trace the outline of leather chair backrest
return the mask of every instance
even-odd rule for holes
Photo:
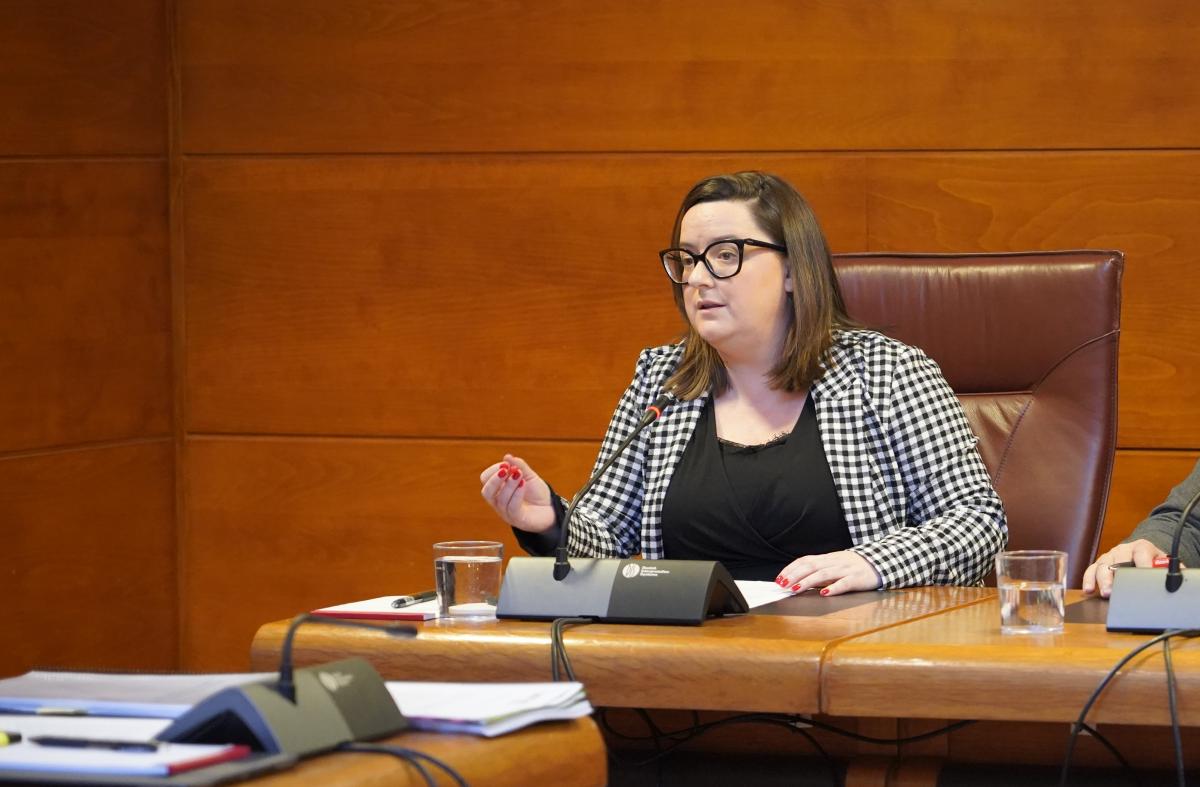
[[[1117,363],[1123,259],[1122,252],[1081,250],[982,254],[902,254],[874,253],[834,255],[834,264],[850,315],[867,326],[922,349],[937,362],[963,404],[970,423],[980,439],[980,452],[1006,508],[1010,532],[1009,549],[1061,549],[1068,553],[1067,585],[1078,588],[1084,570],[1095,557],[1106,505],[1116,441]]]

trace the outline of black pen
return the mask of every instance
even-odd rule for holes
[[[127,741],[47,736],[35,736],[27,739],[32,743],[42,746],[77,748],[105,749],[121,751],[146,752],[158,751],[159,743],[152,741]]]
[[[401,608],[428,601],[435,599],[437,595],[436,591],[432,590],[427,590],[412,595],[398,596],[392,603],[392,608]]]

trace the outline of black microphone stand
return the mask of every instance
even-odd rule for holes
[[[568,545],[569,523],[577,505],[611,465],[620,457],[636,437],[647,427],[661,416],[663,410],[676,399],[671,393],[663,393],[645,411],[638,425],[618,446],[609,457],[592,475],[571,501],[564,516],[555,553],[553,576],[556,581],[563,581],[571,571],[568,555]]]

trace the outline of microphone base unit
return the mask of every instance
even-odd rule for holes
[[[716,561],[571,558],[571,572],[561,582],[553,578],[554,558],[516,557],[509,561],[497,606],[497,617],[533,620],[550,620],[567,617],[581,617],[610,622],[688,625],[699,625],[708,617],[748,612],[748,605],[725,567]]]
[[[159,735],[157,739],[165,742],[246,744],[256,751],[290,754],[301,757],[331,750],[345,742],[376,739],[404,730],[407,724],[380,676],[368,662],[359,657],[296,670],[295,675],[295,703],[278,693],[275,681],[261,681],[228,688],[207,697],[176,720]]]
[[[1167,571],[1163,569],[1126,567],[1118,569],[1114,576],[1107,617],[1107,630],[1116,632],[1157,633],[1173,629],[1200,629],[1200,569],[1183,569],[1183,584],[1174,592],[1167,591],[1165,586]]]

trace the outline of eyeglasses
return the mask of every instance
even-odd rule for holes
[[[787,252],[786,246],[753,239],[746,238],[715,241],[698,254],[681,248],[672,248],[661,251],[659,255],[667,275],[676,283],[686,283],[698,260],[702,262],[710,274],[717,279],[731,278],[741,271],[745,245],[766,248],[781,252]]]

